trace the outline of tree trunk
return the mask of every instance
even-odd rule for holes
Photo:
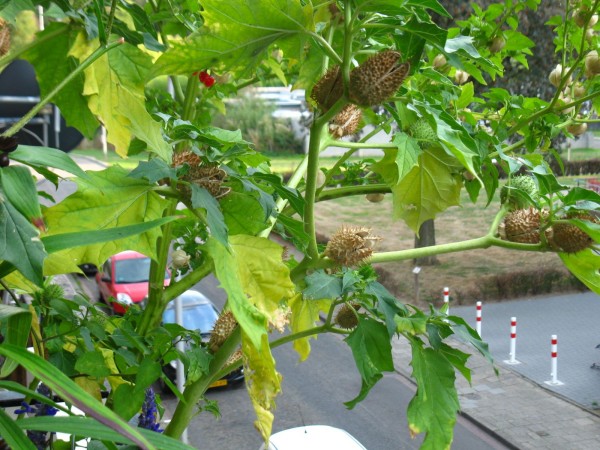
[[[429,219],[421,224],[418,235],[415,235],[415,239],[414,244],[415,248],[421,248],[435,245],[435,228],[433,219]],[[439,261],[435,255],[429,256],[414,259],[414,264],[417,266],[430,266],[439,264]]]

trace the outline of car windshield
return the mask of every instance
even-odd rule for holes
[[[139,258],[120,260],[115,262],[115,283],[133,283],[148,282],[151,259],[147,257],[145,258]]]
[[[212,330],[217,319],[217,313],[210,304],[199,304],[192,307],[187,307],[183,309],[183,327],[189,330],[197,330],[201,333],[210,333]],[[163,323],[175,323],[175,308],[171,307],[164,312],[163,319]]]

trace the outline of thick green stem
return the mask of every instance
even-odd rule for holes
[[[391,188],[387,185],[381,184],[372,184],[370,185],[346,186],[338,188],[327,189],[326,191],[320,193],[315,201],[325,201],[349,196],[360,195],[365,195],[371,193],[387,193],[391,192]]]
[[[171,421],[165,430],[164,434],[172,437],[179,438],[191,420],[195,415],[196,404],[204,394],[230,356],[234,352],[239,348],[241,341],[241,328],[237,327],[215,354],[210,363],[208,373],[200,379],[189,385],[183,392],[184,400],[179,402],[173,414]]]
[[[205,264],[197,268],[179,280],[170,284],[163,292],[163,297],[166,303],[167,302],[182,294],[199,282],[211,273],[213,269],[213,265],[211,261],[203,263]]]
[[[194,117],[195,109],[195,103],[198,90],[198,81],[195,75],[189,75],[187,85],[186,87],[185,100],[183,107],[182,119],[184,120],[193,121]]]
[[[108,22],[106,28],[106,37],[110,36],[112,29],[112,28],[117,7],[117,0],[112,0],[109,16]]]
[[[41,109],[53,99],[56,94],[60,92],[63,88],[80,74],[84,70],[92,64],[103,55],[114,48],[124,43],[124,39],[120,38],[119,40],[101,47],[95,51],[60,83],[52,90],[36,105],[16,123],[1,135],[7,137],[12,136],[15,134],[33,118]]]

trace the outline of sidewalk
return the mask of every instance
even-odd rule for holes
[[[456,382],[461,408],[461,414],[509,445],[516,449],[573,450],[600,450],[600,416],[577,405],[542,387],[499,363],[496,366],[499,372],[497,377],[489,362],[473,348],[455,340],[451,345],[471,355],[467,366],[472,369],[472,381],[471,385],[458,373]],[[412,369],[409,365],[411,359],[410,348],[404,341],[394,341],[393,346],[393,356],[396,369],[403,375],[409,377]]]

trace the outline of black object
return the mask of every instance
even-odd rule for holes
[[[37,102],[29,101],[41,95],[33,67],[27,60],[15,60],[0,73],[0,132],[7,129],[20,118],[24,116]],[[51,104],[44,113],[39,115],[16,134],[19,143],[25,145],[44,145],[44,124],[40,123],[42,118],[46,120],[47,138],[47,145],[67,152],[75,148],[82,141],[83,136],[77,129],[67,126],[63,117],[56,113],[56,108]],[[55,131],[55,123],[59,120],[60,127],[58,132]],[[14,97],[18,97],[20,101],[15,101]]]

